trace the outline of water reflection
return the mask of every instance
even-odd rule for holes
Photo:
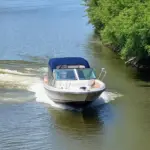
[[[135,73],[135,78],[139,80],[141,80],[146,82],[150,82],[150,71],[139,71],[139,73],[138,71],[136,75]]]
[[[68,135],[72,137],[80,139],[86,137],[98,135],[103,134],[104,130],[104,127],[108,120],[112,120],[113,118],[113,117],[110,104],[105,104],[97,106],[92,106],[85,109],[81,112],[68,111],[60,110],[59,111],[54,109],[49,108],[49,111],[50,115],[52,118],[54,125],[58,132],[59,132],[68,136]]]

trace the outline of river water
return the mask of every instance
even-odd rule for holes
[[[133,69],[126,67],[122,61],[113,53],[109,50],[103,47],[99,41],[94,37],[92,25],[88,25],[88,20],[85,14],[85,8],[80,0],[29,0],[0,0],[0,150],[91,150],[95,150],[99,149],[104,150],[150,150],[150,145],[149,141],[150,137],[150,86],[149,77],[142,76],[136,73]],[[95,67],[98,75],[102,66],[107,69],[107,75],[104,81],[106,83],[107,89],[98,100],[89,107],[84,110],[81,108],[75,108],[68,106],[56,104],[46,97],[42,84],[42,76],[47,70],[47,62],[49,58],[59,56],[82,56],[89,60],[92,67]]]

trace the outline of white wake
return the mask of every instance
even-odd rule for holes
[[[82,108],[76,108],[68,105],[55,103],[55,102],[50,99],[47,95],[43,86],[43,85],[42,81],[41,83],[34,84],[30,86],[29,90],[33,92],[35,92],[36,101],[42,103],[48,104],[53,107],[60,109],[67,109],[71,110],[82,111]],[[107,92],[109,91],[104,91],[101,95],[92,105],[99,105],[103,104],[108,103],[111,101],[115,100],[117,98],[122,96],[121,94],[117,93]]]
[[[66,105],[62,104],[58,104],[52,101],[47,95],[43,86],[43,82],[38,76],[34,76],[34,74],[30,73],[29,74],[27,73],[20,72],[16,70],[0,69],[0,88],[2,88],[2,90],[6,89],[6,92],[0,92],[1,102],[4,101],[8,102],[8,101],[12,102],[25,101],[30,101],[30,99],[33,99],[33,94],[35,94],[34,98],[36,99],[36,102],[44,103],[49,105],[55,108],[61,109],[65,109],[81,111],[83,109],[77,109],[71,106]],[[122,95],[118,93],[115,93],[106,91],[102,93],[98,100],[97,100],[92,104],[97,105],[98,105],[106,103],[110,103],[109,102],[114,100]],[[40,68],[39,71],[40,75],[41,73],[43,74],[47,71],[46,68]],[[31,70],[30,68],[25,68],[24,69],[32,71]],[[32,92],[33,93],[32,94],[28,93],[28,92]],[[25,91],[20,91],[23,90]]]

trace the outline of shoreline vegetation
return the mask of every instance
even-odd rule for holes
[[[120,58],[124,60],[126,65],[130,65],[137,68],[139,70],[146,70],[150,71],[150,1],[148,0],[123,0],[125,1],[119,0],[84,0],[85,5],[86,7],[86,11],[89,19],[89,23],[93,25],[95,30],[95,34],[99,36],[99,37],[102,42],[102,44],[110,48],[120,56]]]

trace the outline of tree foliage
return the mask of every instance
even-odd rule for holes
[[[94,25],[96,31],[99,33],[104,44],[109,44],[115,46],[123,59],[128,59],[132,57],[136,57],[139,60],[147,57],[150,56],[150,1],[148,0],[85,0],[86,6],[87,6],[87,10],[86,10],[89,18],[89,22]]]

